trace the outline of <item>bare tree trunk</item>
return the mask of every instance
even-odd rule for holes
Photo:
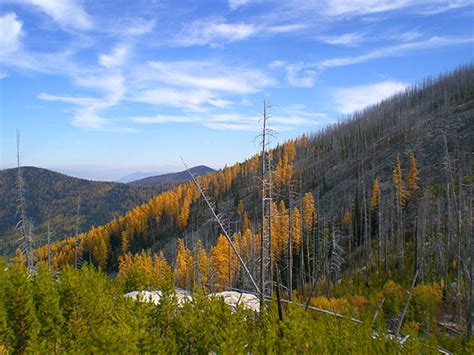
[[[268,210],[268,234],[269,256],[269,278],[271,285],[269,290],[270,292],[270,297],[272,297],[274,284],[274,260],[273,251],[272,228],[272,207],[271,209],[272,203],[272,176],[270,157],[268,156],[269,159],[267,168],[268,172],[268,202],[267,206]]]
[[[415,217],[413,233],[415,240],[415,254],[414,271],[416,274],[419,270],[419,247],[418,228],[418,216]]]
[[[265,206],[266,188],[265,184],[266,170],[266,125],[267,121],[266,112],[267,105],[265,100],[263,106],[264,111],[263,118],[262,141],[262,165],[261,170],[262,190],[261,211],[262,215],[261,224],[260,249],[260,308],[263,309],[265,305],[265,259],[265,217]]]
[[[319,263],[318,256],[318,245],[316,242],[317,237],[318,239],[319,233],[319,229],[318,216],[317,214],[319,210],[319,199],[316,199],[316,207],[313,213],[313,219],[311,237],[312,235],[313,251],[313,264],[312,279],[314,278],[317,273],[318,261]]]
[[[81,241],[79,237],[80,227],[80,215],[81,201],[81,197],[79,193],[77,200],[76,218],[75,225],[75,235],[76,239],[75,252],[75,267],[79,269],[82,265],[82,258]]]
[[[415,275],[414,275],[409,293],[403,309],[398,323],[395,332],[396,337],[398,337],[400,333],[401,328],[407,309],[415,286],[418,275],[418,271],[416,271]]]
[[[304,236],[302,233],[301,237],[300,248],[300,276],[301,290],[302,294],[304,294],[305,284],[305,272],[304,247],[304,242],[303,238]]]
[[[369,281],[369,270],[370,248],[370,240],[368,231],[367,208],[366,190],[365,185],[365,175],[362,168],[362,183],[363,203],[364,207],[363,211],[364,217],[363,223],[364,223],[364,252],[366,271],[365,269],[366,279],[366,284],[368,287]]]
[[[379,276],[381,272],[381,251],[382,231],[382,211],[381,191],[379,194],[377,203],[378,203],[377,209],[378,215],[378,219],[377,223],[378,231],[377,243],[378,247],[378,257],[379,261],[378,270]],[[386,243],[386,239],[384,235],[383,244],[385,245]]]
[[[48,269],[50,272],[51,268],[51,234],[50,223],[48,220],[47,227],[47,263]]]
[[[262,293],[259,288],[246,264],[240,255],[227,230],[224,226],[224,224],[222,220],[217,213],[214,205],[209,199],[206,195],[202,187],[195,177],[190,171],[183,159],[183,164],[184,164],[192,180],[198,189],[201,195],[208,206],[215,220],[226,238],[238,260],[240,264],[244,269],[251,282],[255,289],[258,294]]]
[[[468,338],[472,337],[473,327],[473,323],[474,301],[474,232],[472,222],[474,219],[474,208],[473,189],[471,183],[470,189],[469,214],[470,215],[469,222],[468,230],[470,235],[469,239],[470,239],[469,247],[470,251],[469,253],[470,259],[470,269],[469,267],[470,284],[469,301],[467,309],[467,330]]]
[[[293,285],[292,281],[293,277],[293,234],[292,232],[293,228],[292,223],[292,200],[290,190],[289,191],[289,218],[288,251],[288,300],[292,302],[292,295]]]
[[[20,245],[21,253],[26,256],[27,268],[28,273],[30,274],[34,271],[36,259],[34,254],[35,246],[33,234],[33,227],[31,222],[27,217],[26,209],[25,186],[21,168],[20,157],[20,141],[21,139],[19,130],[17,130],[17,189],[18,197],[17,213],[19,216],[19,221],[16,226],[17,230],[19,231],[21,244]]]
[[[280,273],[278,265],[278,262],[276,262],[275,268],[276,266],[276,270],[277,278],[276,276],[277,282],[276,292],[277,298],[277,302],[279,318],[280,321],[283,321],[282,301],[281,294],[281,284]]]

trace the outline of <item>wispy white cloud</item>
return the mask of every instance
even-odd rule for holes
[[[130,100],[158,106],[167,106],[191,110],[194,111],[201,111],[205,110],[204,106],[208,105],[222,108],[230,105],[230,102],[225,100],[219,99],[214,95],[208,91],[204,90],[194,90],[170,88],[157,88],[137,92],[130,97]]]
[[[254,24],[240,23],[228,23],[222,18],[216,18],[212,17],[199,19],[184,26],[182,30],[177,36],[174,41],[175,44],[181,46],[207,45],[209,44],[216,45],[222,42],[233,42],[249,38],[257,32],[257,28]]]
[[[396,45],[379,48],[370,51],[364,54],[353,56],[335,58],[324,60],[316,64],[316,66],[322,68],[339,67],[364,62],[369,60],[388,57],[405,55],[407,52],[419,50],[466,44],[474,43],[474,37],[441,37],[435,36],[428,39],[414,42],[409,42]]]
[[[216,61],[177,61],[173,62],[151,61],[146,65],[131,73],[129,99],[136,102],[144,102],[152,105],[172,107],[195,111],[206,111],[212,108],[227,108],[233,105],[232,100],[240,96],[258,92],[274,83],[272,78],[262,71],[237,64],[229,65]]]
[[[258,132],[261,128],[260,118],[260,114],[249,114],[239,113],[235,112],[196,114],[172,115],[167,115],[159,114],[151,116],[141,116],[131,118],[134,122],[146,124],[185,123],[189,123],[198,124],[212,129],[221,130],[244,131]],[[316,126],[323,126],[333,122],[326,114],[308,111],[304,105],[292,106],[278,110],[269,120],[269,127],[277,131],[283,131],[292,130],[299,126],[313,127]]]
[[[119,67],[124,64],[125,60],[126,60],[129,53],[128,47],[123,45],[114,48],[110,54],[100,54],[98,57],[98,62],[103,66],[109,68],[115,67]]]
[[[286,82],[289,86],[309,88],[314,86],[316,79],[316,71],[312,69],[308,66],[301,62],[295,63],[288,63],[284,61],[280,60],[275,60],[268,64],[268,67],[273,70],[284,70]]]
[[[276,69],[284,67],[284,66],[286,62],[281,60],[274,60],[268,64],[268,67],[271,69]]]
[[[134,18],[132,19],[124,20],[122,24],[122,28],[121,32],[130,35],[142,35],[151,32],[154,28],[156,24],[155,20],[147,20],[140,18]]]
[[[228,1],[229,7],[233,10],[235,10],[241,7],[246,5],[252,1],[250,0],[230,0]]]
[[[200,118],[195,116],[185,115],[166,115],[158,114],[153,116],[140,116],[132,117],[131,120],[138,123],[154,124],[173,123],[195,123],[200,121]]]
[[[0,80],[3,79],[7,78],[9,76],[7,71],[1,70],[0,71]]]
[[[308,88],[314,86],[316,78],[316,72],[308,69],[304,69],[304,66],[301,64],[291,64],[286,66],[285,65],[286,75],[287,81],[290,86],[300,87],[304,87]]]
[[[58,74],[63,74],[68,73],[74,70],[74,65],[71,59],[73,51],[67,48],[60,52],[53,53],[49,52],[31,52],[24,48],[22,41],[26,36],[23,30],[23,22],[19,19],[15,13],[11,12],[0,16],[0,62],[6,66],[45,73]]]
[[[93,28],[93,22],[89,15],[85,11],[79,3],[73,0],[22,0],[17,3],[28,5],[31,4],[37,7],[41,11],[48,15],[56,22],[62,26],[80,30],[87,30]]]
[[[441,1],[433,2],[425,9],[421,10],[421,14],[428,15],[436,15],[448,11],[456,9],[465,7],[473,4],[471,0],[450,0],[448,1]]]
[[[324,13],[331,16],[348,15],[377,13],[389,11],[398,9],[413,5],[414,0],[356,0],[352,1],[340,0],[324,0],[322,7]]]
[[[330,44],[335,45],[354,46],[360,43],[365,40],[365,35],[364,33],[352,32],[353,33],[340,34],[342,35],[321,36],[319,39],[324,42]]]
[[[289,33],[299,31],[305,29],[309,27],[309,25],[304,23],[294,23],[292,24],[270,25],[266,26],[262,26],[261,29],[264,33],[266,32],[278,34],[281,33]]]
[[[54,101],[72,104],[76,106],[71,123],[75,126],[84,128],[99,129],[107,129],[114,130],[118,127],[112,127],[110,120],[102,115],[103,111],[118,104],[121,100],[125,92],[124,79],[121,74],[107,74],[102,76],[78,77],[74,79],[81,87],[97,90],[104,95],[101,97],[75,97],[63,95],[53,95],[45,93],[38,94],[38,99],[49,101]],[[119,129],[126,132],[126,127],[123,127]]]
[[[20,39],[22,31],[22,23],[17,17],[15,13],[8,13],[0,17],[0,57],[18,50],[20,46]]]
[[[334,102],[336,103],[338,111],[343,114],[349,114],[361,110],[370,105],[375,104],[395,94],[404,90],[408,86],[406,83],[387,80],[379,83],[336,89],[332,94]]]
[[[392,41],[403,42],[412,42],[421,38],[426,35],[423,32],[418,29],[414,28],[407,30],[394,29],[381,38],[383,39],[387,39]]]
[[[251,22],[228,23],[223,17],[208,17],[199,19],[185,25],[179,34],[177,34],[172,43],[178,46],[200,46],[204,45],[219,46],[223,44],[246,40],[252,37],[258,36],[284,34],[300,31],[308,28],[310,26],[306,23],[278,23],[261,21],[261,23]]]
[[[71,96],[53,95],[45,93],[40,93],[37,97],[42,100],[56,102],[61,102],[76,105],[83,106],[96,105],[100,103],[100,99],[99,99],[88,97]]]
[[[182,61],[168,62],[150,61],[148,67],[148,69],[141,79],[147,81],[158,81],[175,87],[194,88],[202,90],[225,92],[232,94],[246,94],[256,92],[265,87],[273,83],[273,79],[260,70],[248,68],[244,66],[236,65],[226,65],[213,61]]]
[[[329,16],[354,16],[381,13],[409,8],[415,13],[430,15],[437,14],[454,9],[472,5],[472,1],[468,0],[381,0],[355,0],[351,1],[341,0],[325,0],[320,3],[319,8],[320,12]]]

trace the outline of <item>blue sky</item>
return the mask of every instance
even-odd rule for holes
[[[191,165],[205,164],[216,168],[242,160],[256,152],[262,101],[267,98],[272,105],[270,122],[277,133],[274,143],[308,132],[316,131],[431,75],[435,76],[473,60],[473,1],[373,0],[313,0],[146,1],[2,0],[0,7],[0,145],[1,169],[15,166],[16,129],[22,132],[22,164],[51,168],[95,179],[115,179],[135,171],[165,171],[181,169],[180,155]]]

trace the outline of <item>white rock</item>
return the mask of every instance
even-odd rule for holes
[[[230,291],[223,291],[225,292],[212,293],[206,296],[210,298],[214,296],[216,297],[223,298],[224,302],[234,310],[240,305],[246,309],[250,309],[256,312],[260,311],[260,305],[258,297],[253,294]],[[133,298],[131,299],[155,304],[159,303],[162,296],[162,292],[158,290],[154,290],[152,291],[133,291],[126,294],[123,296]],[[187,301],[192,301],[192,296],[188,291],[178,288],[174,291],[179,305],[182,306]]]

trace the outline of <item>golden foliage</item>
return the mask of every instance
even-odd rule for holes
[[[197,243],[195,255],[195,258],[197,262],[196,266],[198,275],[197,279],[200,281],[201,285],[207,284],[209,277],[210,260],[202,244],[202,241],[199,239]]]
[[[419,172],[417,167],[416,154],[412,153],[409,158],[409,171],[407,180],[407,184],[408,190],[412,193],[416,192],[419,188],[418,184],[419,180]]]
[[[351,213],[349,209],[347,208],[346,207],[343,218],[343,223],[347,228],[350,225],[351,221]]]
[[[292,236],[293,244],[295,249],[299,249],[300,245],[301,245],[302,235],[302,225],[300,212],[298,208],[294,207],[293,209],[292,216]]]
[[[176,257],[175,261],[174,276],[176,283],[179,287],[185,288],[187,286],[191,286],[193,279],[193,257],[189,249],[185,245],[183,239],[178,239],[177,245],[178,245]]]
[[[239,270],[239,263],[237,257],[233,251],[225,236],[220,234],[215,245],[210,249],[210,257],[213,273],[214,271],[214,281],[217,285],[224,286],[231,286],[235,280]],[[238,232],[233,238],[233,243],[238,245],[237,241],[241,237]]]
[[[403,178],[403,173],[401,165],[400,155],[397,154],[395,167],[394,167],[392,175],[393,182],[395,193],[396,201],[400,206],[404,206],[408,197],[409,197],[409,192],[406,188],[405,182]]]
[[[313,218],[317,215],[317,211],[315,205],[315,201],[312,193],[308,192],[304,196],[302,200],[302,220],[304,229],[306,232],[311,231],[313,224]]]
[[[371,199],[371,204],[373,209],[374,209],[378,206],[380,195],[380,186],[378,178],[375,178],[373,184],[372,194]]]

